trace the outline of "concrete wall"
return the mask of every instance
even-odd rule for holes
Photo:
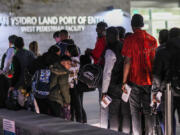
[[[130,10],[130,0],[5,0],[0,0],[1,4],[0,9],[0,11],[3,11],[10,12],[10,7],[14,8],[12,10],[16,12],[18,16],[19,15],[60,15],[58,14],[65,15],[92,15],[98,12],[103,11],[107,8],[106,7],[112,6],[115,8],[119,8],[127,12],[131,11]],[[11,1],[12,1],[12,7],[10,3],[10,2]]]
[[[14,16],[93,16],[103,12],[108,8],[106,7],[112,6],[115,8],[121,9],[126,12],[128,13],[130,10],[130,0],[0,0],[0,15],[2,14],[9,15],[9,12],[12,11]],[[38,41],[40,48],[40,52],[42,53],[46,51],[47,51],[48,47],[55,43],[52,37],[53,32],[43,33],[22,33],[19,27],[1,27],[0,25],[0,58],[8,47],[8,36],[12,34],[15,34],[24,38],[26,46],[27,47],[30,42],[34,40]],[[72,39],[74,39],[76,44],[81,48],[82,52],[88,47],[93,49],[96,39],[95,25],[89,25],[91,26],[87,26],[83,32],[71,32],[70,35]],[[116,20],[118,20],[118,18],[114,18],[116,19],[111,21],[113,21],[117,24]],[[125,24],[120,23],[118,24],[120,25],[124,25]],[[124,23],[126,24],[125,25],[129,25],[129,23]]]

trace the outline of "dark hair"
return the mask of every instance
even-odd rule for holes
[[[176,27],[172,28],[169,30],[169,39],[179,37],[180,35],[180,29]]]
[[[125,33],[126,31],[124,27],[120,26],[117,27],[119,34],[119,38],[125,38]]]
[[[143,16],[139,14],[134,14],[131,21],[131,26],[136,28],[140,28],[144,26],[144,23]]]
[[[37,41],[32,41],[29,45],[29,51],[30,49],[33,53],[34,52],[35,55],[38,56],[38,45]]]
[[[56,53],[60,51],[60,47],[56,46],[58,45],[54,45],[52,46],[48,49],[48,53],[56,54]]]
[[[13,44],[14,44],[17,37],[16,35],[12,35],[8,37],[9,42]]]
[[[159,34],[159,43],[162,44],[167,42],[168,40],[168,30],[166,29],[164,29],[160,31]]]
[[[127,32],[125,35],[125,39],[126,38],[134,33],[130,32]]]
[[[63,35],[68,37],[68,31],[63,29],[64,30],[61,30],[59,34],[61,35],[59,36]]]
[[[91,64],[91,60],[90,55],[88,55],[84,54],[86,55],[81,55],[80,58],[80,68],[87,64]]]
[[[61,58],[60,56],[60,62],[65,61],[72,61],[72,60],[69,56],[65,55],[64,54]]]
[[[53,38],[56,38],[60,36],[60,31],[56,31],[55,33],[54,31]]]
[[[97,27],[105,28],[108,27],[107,23],[105,22],[99,22],[97,25]]]
[[[22,37],[17,37],[15,41],[14,46],[19,49],[22,49],[24,46],[24,41]]]
[[[108,27],[106,31],[106,33],[110,33],[114,35],[114,36],[118,36],[119,32],[118,32],[117,28],[112,26],[113,27]]]
[[[70,45],[74,45],[74,40],[72,39],[67,39],[63,40],[63,42],[69,44]]]
[[[66,49],[69,53],[70,53],[71,57],[77,57],[79,55],[77,46],[75,45],[68,45]]]

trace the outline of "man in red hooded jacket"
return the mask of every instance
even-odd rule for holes
[[[95,48],[94,49],[90,49],[88,48],[85,53],[91,55],[94,61],[94,64],[98,64],[98,62],[99,62],[102,55],[106,47],[106,40],[105,36],[107,25],[105,22],[99,22],[97,25],[96,29],[97,35],[97,40],[95,46]]]
[[[95,48],[94,49],[90,49],[88,48],[85,52],[86,54],[91,56],[93,58],[94,62],[94,64],[96,64],[100,63],[102,65],[104,64],[104,60],[102,56],[103,56],[106,48],[106,37],[105,39],[106,33],[106,28],[108,27],[106,23],[104,22],[99,22],[97,25],[96,29],[97,35],[97,40],[95,46]],[[103,128],[107,128],[108,124],[108,109],[104,109],[100,107],[100,126]],[[98,88],[99,92],[99,102],[101,99],[102,90],[101,86]]]

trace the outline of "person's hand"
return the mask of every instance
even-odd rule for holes
[[[153,103],[160,103],[160,100],[157,99],[157,93],[155,93],[152,95],[152,99]]]
[[[102,94],[101,98],[104,99],[107,94],[106,93],[102,93]]]
[[[91,55],[92,49],[88,48],[87,48],[85,52],[86,55]]]
[[[9,90],[10,91],[14,90],[14,87],[10,87]]]
[[[122,88],[121,88],[124,93],[127,94],[128,93],[126,89],[125,88],[126,83],[123,83],[122,86]]]
[[[69,109],[67,110],[70,110],[70,104],[64,104],[64,107]]]
[[[106,93],[102,93],[102,99],[101,99],[106,105],[107,103],[106,101],[105,98],[107,94]]]

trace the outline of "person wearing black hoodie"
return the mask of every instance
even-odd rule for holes
[[[164,101],[166,100],[165,97],[166,84],[169,82],[170,78],[170,70],[172,63],[171,63],[176,56],[174,54],[180,49],[179,42],[178,38],[176,37],[180,36],[180,29],[178,28],[171,28],[168,35],[169,39],[166,44],[162,45],[164,46],[157,49],[159,50],[156,50],[156,54],[153,66],[153,76],[152,93],[153,97],[156,97],[156,94],[159,92],[163,93],[162,94],[160,108],[160,117],[159,117],[161,124],[162,132],[164,133],[165,131],[164,126],[165,118]],[[175,135],[176,129],[175,120],[175,116],[173,119],[173,129],[174,135]],[[175,102],[177,104],[174,104],[173,108],[173,114],[175,110],[174,106],[175,107],[177,107],[179,105]],[[176,97],[174,97],[174,101],[178,101],[177,100]]]
[[[12,63],[13,65],[14,71],[13,76],[9,90],[10,88],[10,90],[19,89],[20,87],[24,87],[24,72],[26,68],[30,65],[35,58],[35,57],[32,52],[29,51],[24,49],[23,46],[24,48],[24,41],[22,37],[17,37],[14,44],[17,52],[16,53],[13,57]]]
[[[48,50],[48,52],[46,52],[41,56],[38,57],[38,58],[33,61],[32,65],[30,65],[28,69],[31,75],[35,75],[33,74],[38,70],[46,67],[52,65],[57,62],[61,52],[60,48],[56,45],[51,46]]]
[[[62,57],[65,53],[66,48],[69,44],[69,41],[67,43],[68,38],[69,39],[69,35],[68,31],[63,29],[63,30],[55,32],[53,35],[54,40],[55,38],[56,44],[55,45],[59,46],[61,50],[61,55]]]
[[[173,134],[176,135],[176,120],[175,111],[177,110],[179,121],[180,123],[180,96],[178,90],[176,90],[176,87],[179,87],[179,77],[180,73],[179,72],[180,68],[179,70],[180,64],[179,66],[180,60],[180,55],[179,57],[180,51],[180,28],[179,30],[178,35],[177,37],[172,39],[167,45],[167,47],[169,50],[171,56],[170,60],[169,64],[170,63],[169,76],[166,78],[168,78],[168,82],[170,82],[172,87],[171,90],[172,90],[173,98],[173,102],[172,100],[173,106],[172,104],[173,109],[172,110],[173,122],[172,127],[173,125]],[[175,83],[177,83],[176,80],[176,76],[178,79],[178,85],[174,84],[174,77],[175,79]]]
[[[162,48],[164,48],[168,40],[169,32],[167,29],[163,29],[159,32],[159,36],[158,40],[159,42],[159,47],[155,50],[157,51]]]
[[[109,128],[116,131],[120,131],[126,133],[130,133],[130,109],[127,105],[127,103],[124,103],[121,99],[122,92],[121,90],[123,75],[123,67],[124,59],[121,53],[122,47],[122,42],[118,40],[118,30],[114,27],[109,27],[106,31],[107,49],[105,53],[105,65],[103,73],[102,95],[102,100],[104,99],[106,95],[110,96],[112,99],[112,101],[109,106]]]
[[[37,71],[41,69],[45,69],[46,68],[51,66],[49,65],[52,65],[58,62],[61,52],[60,48],[56,45],[51,46],[48,50],[49,51],[45,53],[41,56],[40,56],[36,59],[35,59],[31,65],[31,66],[28,67],[28,71],[31,76],[32,77],[35,73]],[[40,110],[40,113],[47,114],[49,114],[49,102],[48,98],[42,99],[41,99],[37,97],[35,97]]]

